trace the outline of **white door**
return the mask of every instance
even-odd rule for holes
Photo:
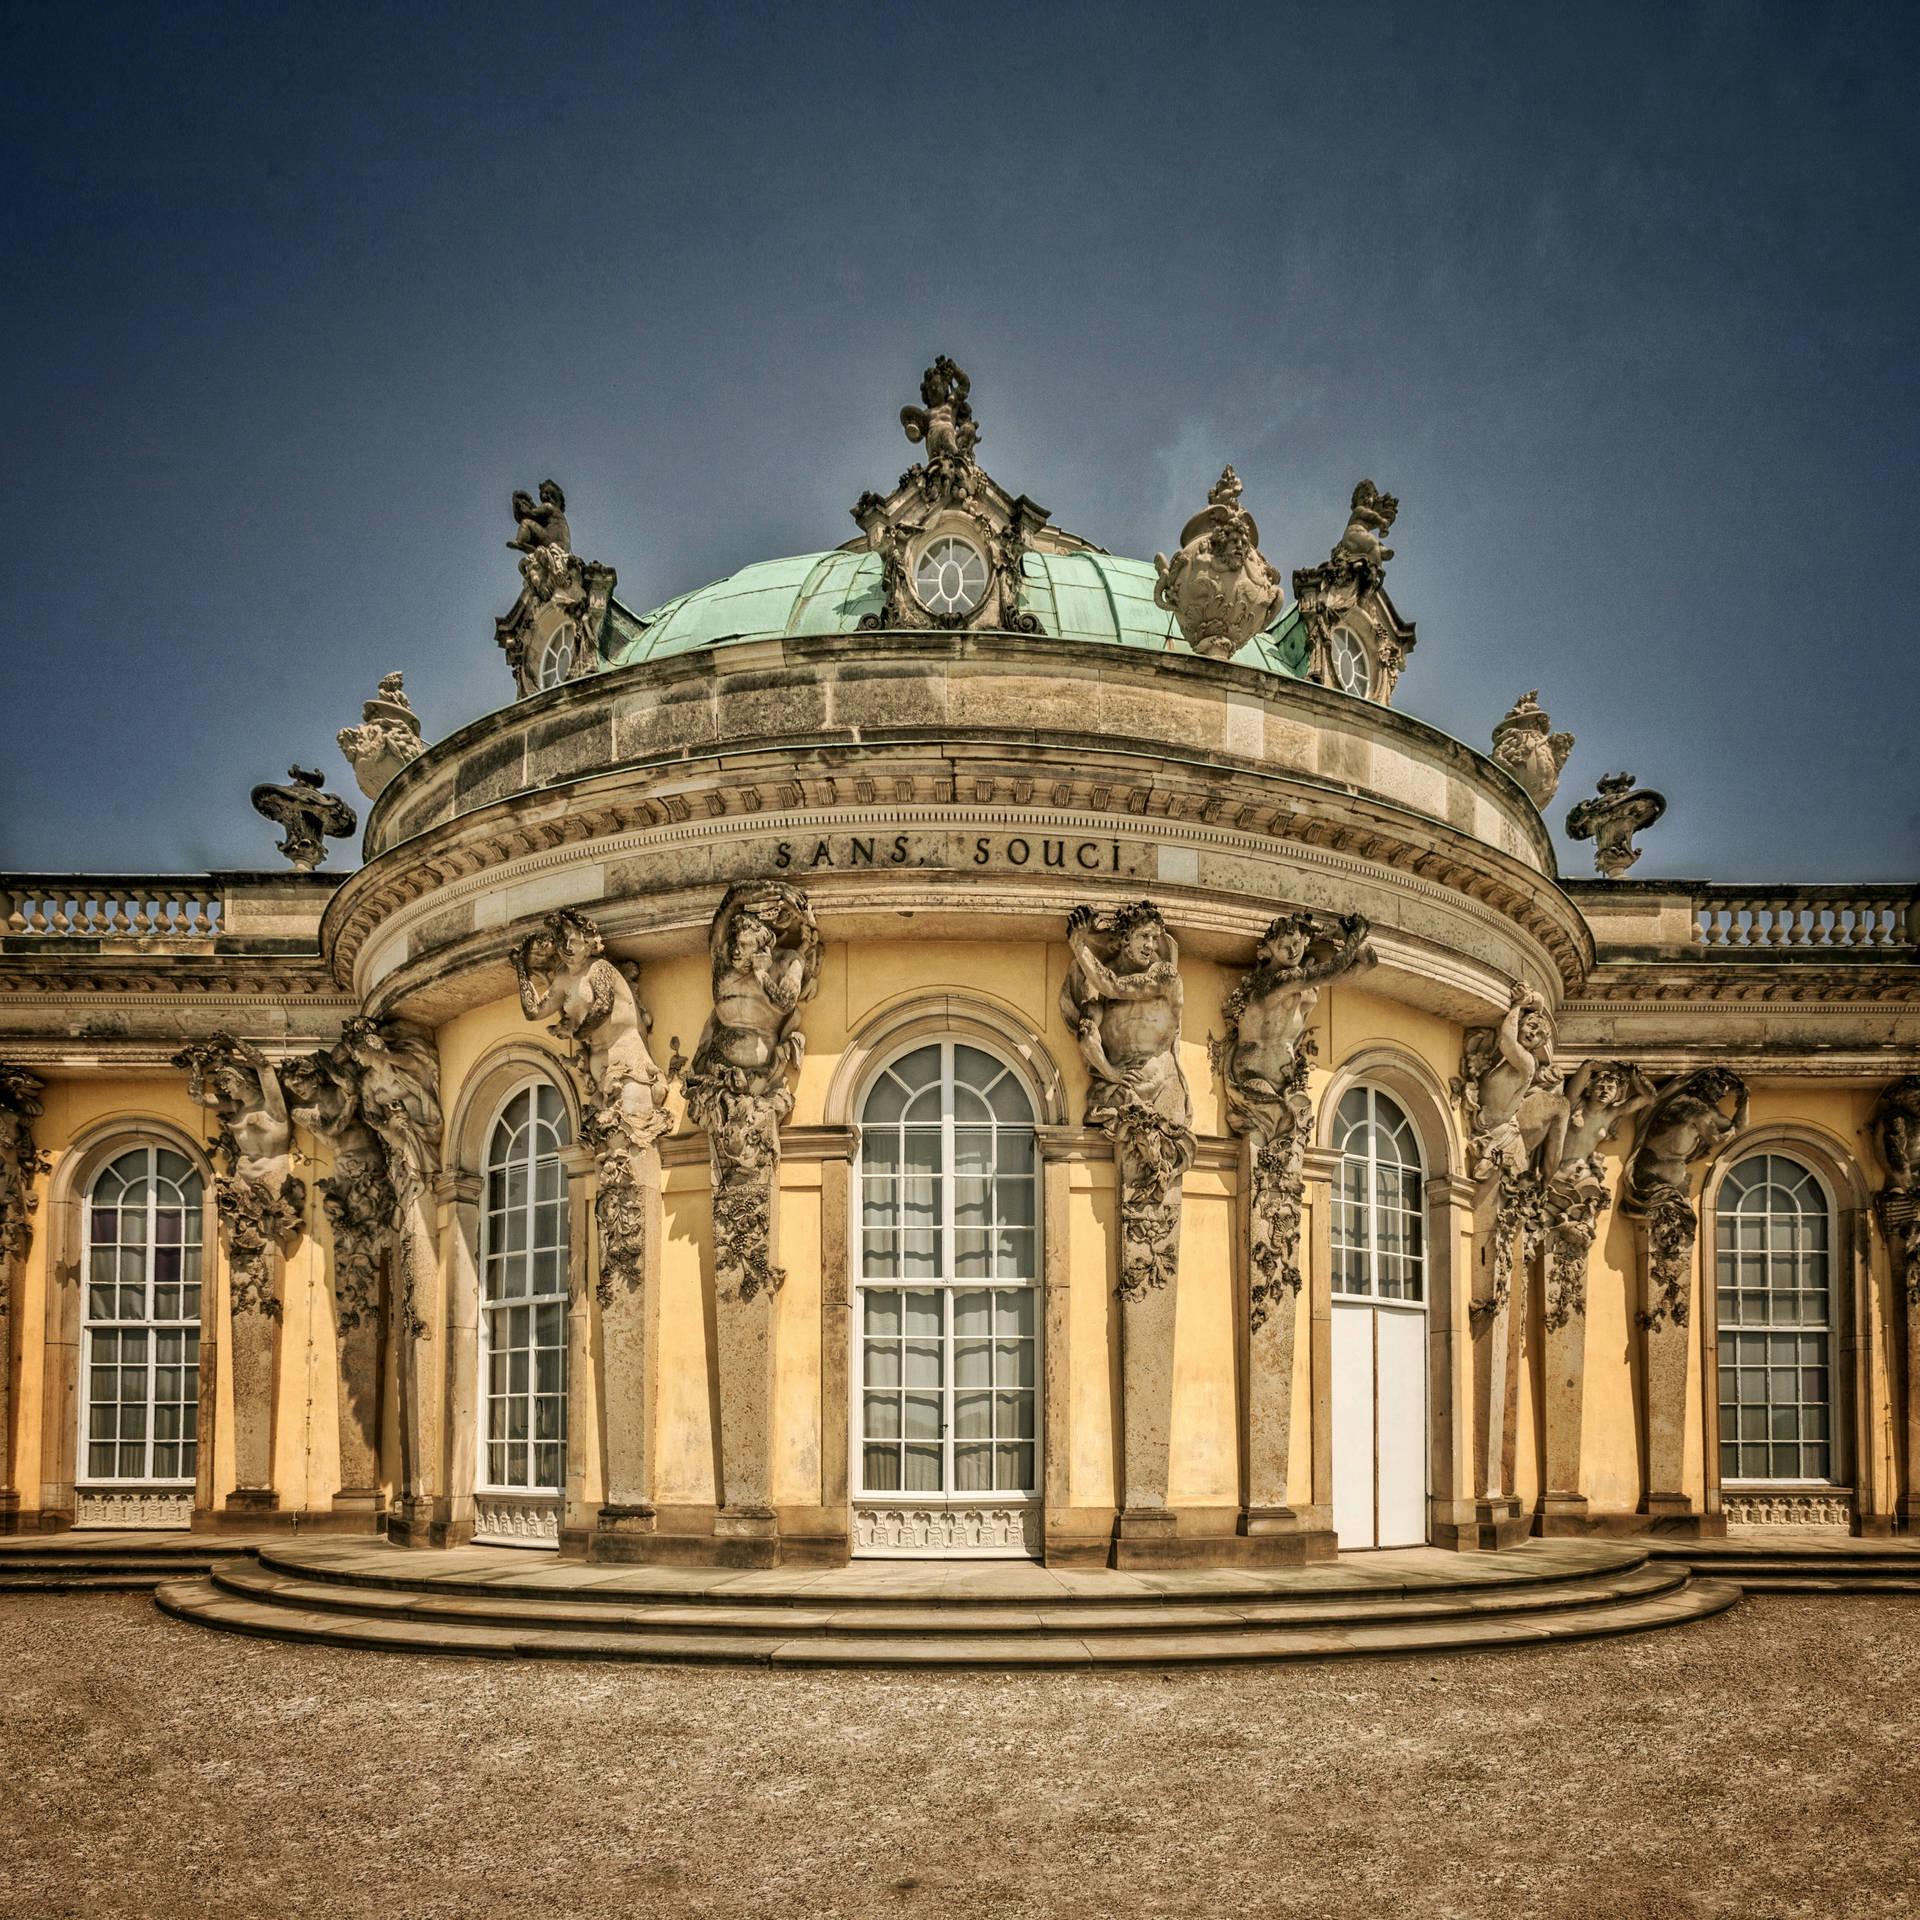
[[[1332,1360],[1333,1518],[1339,1546],[1344,1550],[1421,1545],[1427,1539],[1428,1379],[1421,1164],[1414,1128],[1397,1104],[1376,1089],[1358,1086],[1342,1097],[1332,1143],[1342,1152],[1333,1223]]]
[[[873,1557],[1031,1557],[1041,1546],[1035,1135],[1031,1101],[1011,1069],[979,1048],[948,1039],[923,1043],[887,1065],[869,1090],[862,1109],[861,1240],[856,1259],[852,1458],[854,1462],[853,1553]]]

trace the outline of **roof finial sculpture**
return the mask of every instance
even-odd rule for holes
[[[358,816],[348,804],[323,789],[324,775],[295,766],[289,768],[289,785],[281,786],[264,783],[253,788],[250,800],[255,810],[285,829],[279,849],[298,872],[310,871],[327,858],[323,837],[344,837],[354,833]]]
[[[1183,527],[1180,547],[1171,560],[1156,553],[1155,604],[1172,613],[1184,639],[1196,654],[1215,659],[1228,659],[1257,634],[1269,628],[1284,604],[1285,593],[1280,574],[1257,548],[1259,533],[1252,515],[1239,505],[1243,485],[1230,465],[1208,494],[1209,505]]]
[[[1652,790],[1635,790],[1635,775],[1624,772],[1598,780],[1598,795],[1576,804],[1567,815],[1564,830],[1574,840],[1595,840],[1595,869],[1611,880],[1619,878],[1639,859],[1642,850],[1633,845],[1633,836],[1662,817],[1668,805],[1665,796]]]
[[[1573,734],[1551,732],[1551,717],[1537,706],[1538,688],[1521,696],[1492,732],[1493,758],[1512,773],[1539,809],[1544,809],[1557,793],[1560,774],[1576,742]]]
[[[507,543],[512,549],[530,553],[543,546],[558,546],[562,552],[571,553],[570,527],[566,518],[564,494],[556,481],[549,478],[540,483],[538,504],[524,492],[515,490],[511,502],[516,524],[515,537]]]
[[[1368,657],[1367,696],[1388,702],[1415,637],[1412,625],[1401,620],[1384,593],[1384,571],[1394,552],[1381,542],[1399,512],[1397,498],[1381,492],[1370,479],[1362,479],[1353,491],[1347,525],[1325,563],[1293,573],[1292,586],[1309,642],[1309,679],[1326,686],[1344,684],[1335,660],[1335,630],[1363,628],[1369,638],[1359,643]]]
[[[929,491],[948,501],[972,494],[978,473],[972,453],[980,435],[967,398],[970,388],[968,377],[949,357],[941,354],[923,375],[920,391],[923,405],[902,407],[900,419],[909,442],[927,445],[925,469]]]
[[[575,556],[561,488],[550,478],[541,483],[539,503],[520,490],[511,497],[517,531],[507,545],[521,554],[522,590],[508,616],[496,622],[496,640],[506,653],[521,697],[596,671],[599,664],[599,646],[607,624],[616,575],[613,568]]]
[[[397,670],[382,677],[377,696],[363,703],[363,723],[339,731],[336,737],[341,752],[353,768],[357,782],[367,798],[376,798],[399,772],[425,749],[419,720],[403,689],[403,674]]]

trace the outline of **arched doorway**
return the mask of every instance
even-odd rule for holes
[[[977,1045],[946,1037],[913,1044],[880,1067],[860,1108],[860,1229],[855,1257],[851,1442],[854,1554],[868,1557],[1033,1557],[1041,1546],[1039,1233],[1033,1099],[1011,1066]]]
[[[1427,1265],[1424,1241],[1424,1167],[1416,1130],[1399,1104],[1377,1088],[1363,1083],[1347,1090],[1336,1111],[1331,1144],[1341,1153],[1332,1224],[1332,1465],[1334,1525],[1341,1550],[1418,1545],[1427,1541],[1428,1399]]]

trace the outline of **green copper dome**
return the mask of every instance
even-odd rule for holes
[[[757,563],[707,586],[672,599],[637,620],[615,604],[603,644],[609,665],[627,665],[709,647],[777,638],[854,632],[864,616],[882,611],[881,560],[872,552],[837,550]],[[1170,614],[1154,604],[1155,573],[1151,564],[1088,550],[1065,553],[1027,553],[1020,602],[1052,637],[1165,651],[1186,651]],[[1249,641],[1233,658],[1236,664],[1304,678],[1307,647],[1296,606],[1289,605],[1270,630]]]

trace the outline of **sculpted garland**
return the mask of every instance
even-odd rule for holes
[[[1896,1260],[1896,1266],[1909,1306],[1920,1306],[1920,1075],[1906,1075],[1890,1084],[1882,1093],[1870,1122],[1888,1178],[1874,1200],[1876,1214]]]

